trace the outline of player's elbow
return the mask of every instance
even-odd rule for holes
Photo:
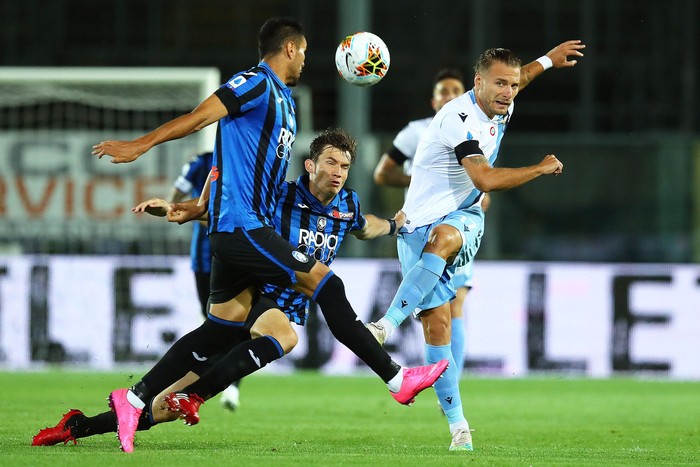
[[[386,172],[380,167],[376,167],[373,173],[373,179],[376,185],[383,185],[387,184],[387,177]]]
[[[487,177],[472,177],[472,181],[476,189],[482,192],[488,193],[494,189],[492,182],[491,184]]]
[[[352,232],[355,237],[359,240],[368,240],[372,238],[376,237],[376,235],[372,235],[369,230],[369,229],[366,228],[355,232]]]

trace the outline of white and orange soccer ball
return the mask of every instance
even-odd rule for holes
[[[390,63],[390,55],[386,44],[375,34],[368,32],[358,32],[346,37],[339,45],[336,51],[335,60],[337,70],[341,77],[351,84],[362,87],[374,85],[382,79],[388,71]]]

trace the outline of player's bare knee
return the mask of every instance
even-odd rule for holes
[[[462,238],[460,232],[455,228],[449,225],[441,224],[432,229],[428,240],[423,251],[429,253],[435,254],[446,260],[453,257],[458,253],[462,246]]]
[[[298,337],[291,325],[286,315],[277,309],[271,309],[262,314],[251,327],[250,332],[252,338],[259,338],[265,336],[269,336],[278,341],[285,354],[289,353],[298,343]]]
[[[276,337],[279,343],[283,350],[285,355],[289,353],[298,343],[298,337],[295,331],[290,327],[284,332],[280,335]]]

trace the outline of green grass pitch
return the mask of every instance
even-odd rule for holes
[[[36,373],[1,372],[0,465],[60,466],[65,465],[105,466],[118,465],[164,466],[187,465],[293,465],[302,466],[375,465],[379,466],[524,465],[700,465],[700,383],[652,381],[629,379],[592,380],[559,378],[513,379],[486,379],[466,377],[461,382],[464,405],[474,433],[475,452],[448,452],[450,438],[444,417],[439,413],[433,390],[425,391],[411,408],[396,404],[376,377],[332,377],[314,373],[299,373],[292,376],[253,375],[242,382],[242,408],[234,414],[221,410],[217,397],[202,407],[200,424],[190,428],[177,421],[137,433],[135,453],[122,453],[113,434],[80,439],[77,446],[30,447],[31,438],[40,428],[55,424],[69,408],[80,408],[90,416],[107,409],[106,396],[112,388],[129,386],[133,381],[128,374],[49,371]]]

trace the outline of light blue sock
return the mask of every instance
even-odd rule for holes
[[[446,261],[439,256],[431,253],[424,253],[419,261],[407,273],[403,279],[393,300],[385,316],[396,328],[411,314],[422,300],[426,296],[434,289],[445,269]]]
[[[434,346],[429,344],[425,344],[425,350],[426,360],[428,364],[433,364],[443,359],[449,359],[449,364],[448,369],[444,372],[442,377],[437,380],[433,386],[436,392],[438,399],[450,425],[461,422],[466,422],[463,412],[458,383],[456,365],[452,356],[450,345]]]
[[[451,318],[451,349],[453,357],[455,359],[458,381],[461,377],[463,372],[464,364],[465,342],[464,318]]]

